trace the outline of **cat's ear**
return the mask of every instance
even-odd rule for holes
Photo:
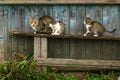
[[[32,20],[32,19],[31,15],[29,18],[28,16],[28,20]]]

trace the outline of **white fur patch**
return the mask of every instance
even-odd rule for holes
[[[32,27],[34,31],[35,29],[36,31],[35,27]]]
[[[92,26],[87,24],[86,27],[87,32],[91,31],[88,29]]]
[[[61,34],[60,31],[61,27],[59,22],[55,22],[57,23],[53,25],[54,24],[49,24],[49,25],[52,29],[52,35],[60,35]]]
[[[84,20],[84,23],[86,26],[85,25],[86,29],[86,33],[83,35],[86,36],[89,32],[90,34],[90,29],[88,29],[92,26],[87,24],[86,24]]]
[[[95,34],[95,35],[92,36],[97,37],[99,36]]]

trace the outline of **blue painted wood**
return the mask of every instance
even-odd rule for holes
[[[6,6],[0,6],[0,20],[1,24],[0,25],[0,35],[3,36],[4,42],[4,49],[8,49],[4,51],[6,52],[4,53],[9,53],[18,52],[25,53],[23,52],[29,53],[33,53],[33,44],[29,44],[33,42],[33,39],[29,38],[19,37],[12,37],[8,35],[9,31],[20,31],[33,32],[32,28],[28,25],[28,18],[31,16],[36,16],[48,15],[52,16],[55,20],[62,20],[65,24],[66,30],[66,34],[82,34],[86,31],[85,30],[83,23],[85,17],[88,16],[92,18],[94,20],[98,21],[104,25],[108,30],[112,30],[116,24],[117,31],[115,33],[111,34],[104,34],[112,36],[115,35],[120,36],[120,6],[118,5],[73,5],[27,5],[13,5],[9,6],[5,5]],[[118,45],[115,45],[118,43],[119,45],[119,42],[105,41],[99,41],[93,40],[95,41],[85,40],[81,40],[81,42],[78,41],[80,40],[65,40],[55,39],[57,40],[50,39],[50,44],[48,44],[50,49],[49,48],[48,53],[50,50],[51,57],[58,57],[71,58],[75,58],[79,59],[80,58],[85,59],[83,58],[90,59],[113,59],[115,60],[119,58],[118,55],[120,54]],[[114,57],[112,56],[115,55]],[[97,51],[97,55],[96,53]]]
[[[95,15],[96,11],[95,13],[95,7],[93,6],[88,5],[87,7],[86,5],[86,16],[92,18],[90,19],[95,20]]]
[[[70,21],[70,34],[77,34],[77,30],[76,32],[77,28],[77,18],[76,20],[77,16],[77,6],[70,6],[70,15],[69,13]]]
[[[102,57],[103,53],[102,49],[103,51],[102,47],[103,47],[102,41],[94,41],[93,45],[94,49],[92,50],[93,54],[92,52],[93,56],[97,56],[92,59],[104,59]],[[103,23],[103,8],[100,6],[96,6],[95,9],[95,20],[101,23]],[[95,53],[96,51],[97,53],[98,54]],[[99,47],[98,48],[98,46],[99,46]]]
[[[55,57],[64,58],[69,58],[70,56],[70,55],[69,48],[70,50],[69,45],[69,40],[63,40],[62,38],[60,42],[60,39],[55,39],[54,42],[54,55]],[[53,18],[57,21],[64,21],[68,23],[65,23],[66,31],[67,34],[69,34],[69,12],[68,14],[69,11],[68,6],[53,6]]]

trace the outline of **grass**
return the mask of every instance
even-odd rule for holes
[[[66,72],[68,73],[62,72],[58,72],[57,69],[50,67],[40,70],[39,66],[37,65],[35,60],[32,57],[28,59],[27,57],[20,54],[15,54],[15,58],[17,59],[13,60],[4,62],[0,67],[0,80],[118,80],[118,78],[120,75],[120,71],[103,71],[105,70],[101,71],[94,72],[90,71],[92,72]]]

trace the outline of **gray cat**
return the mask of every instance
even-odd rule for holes
[[[85,26],[87,31],[85,31],[87,32],[83,35],[86,36],[91,33],[91,35],[92,33],[94,37],[102,36],[104,33],[105,32],[112,33],[117,30],[116,29],[116,28],[111,31],[109,31],[100,23],[96,21],[93,21],[91,18],[87,17],[86,19],[85,17],[84,24]]]

